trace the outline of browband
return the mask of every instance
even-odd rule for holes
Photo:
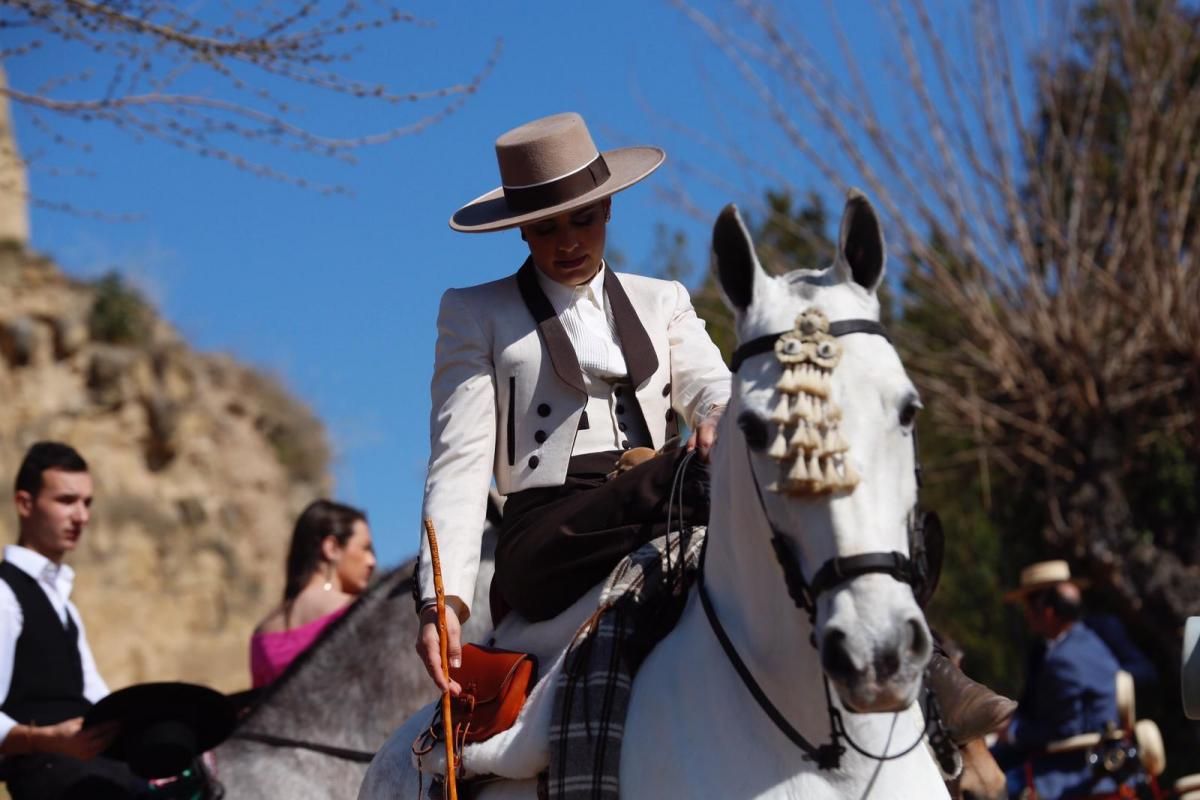
[[[784,335],[785,331],[756,338],[738,347],[732,355],[730,368],[732,372],[737,372],[743,362],[752,357],[773,351],[776,342],[780,336]],[[864,333],[881,336],[891,341],[883,325],[877,321],[862,319],[838,320],[829,324],[829,334],[836,337],[857,333]]]

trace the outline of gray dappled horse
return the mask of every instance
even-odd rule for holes
[[[414,559],[386,573],[287,670],[258,700],[231,737],[213,751],[217,782],[224,787],[227,800],[336,800],[356,797],[370,757],[405,719],[437,697],[437,691],[414,651],[417,619],[411,596]],[[463,641],[478,641],[492,629],[486,593],[491,580],[495,534],[486,534],[473,616],[464,626]],[[494,504],[489,507],[489,519],[496,521]],[[275,740],[269,744],[249,736]]]

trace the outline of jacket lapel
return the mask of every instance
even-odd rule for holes
[[[612,312],[617,333],[626,362],[631,382],[635,389],[641,387],[658,370],[658,360],[651,341],[633,306],[615,273],[611,268],[605,267],[604,287]]]
[[[556,375],[566,384],[585,394],[586,390],[576,353],[562,324],[538,282],[532,258],[528,258],[517,273],[518,287],[524,301],[535,321],[541,338],[548,352]],[[605,267],[604,288],[612,312],[617,334],[626,362],[631,383],[636,388],[641,386],[658,370],[658,360],[651,341],[623,287],[611,268]]]
[[[532,258],[528,258],[517,273],[518,287],[524,301],[537,325],[540,337],[547,350],[555,372],[560,380],[583,394],[587,392],[574,348],[552,305],[538,283]]]

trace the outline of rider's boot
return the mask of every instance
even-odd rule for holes
[[[969,678],[944,655],[939,648],[935,648],[927,672],[931,690],[937,700],[943,721],[952,739],[960,745],[1005,727],[1015,712],[1018,704],[1014,701],[994,692],[986,686]]]

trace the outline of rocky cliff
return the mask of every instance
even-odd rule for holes
[[[51,438],[73,443],[90,463],[97,488],[93,520],[70,562],[77,572],[75,600],[81,611],[102,673],[113,688],[148,680],[188,680],[230,691],[248,687],[247,640],[254,623],[275,603],[282,589],[283,560],[293,521],[305,503],[329,490],[327,444],[322,424],[275,381],[227,356],[197,353],[132,290],[114,275],[91,283],[74,280],[17,241],[0,244],[0,541],[16,541],[11,483],[23,451],[35,440]]]

